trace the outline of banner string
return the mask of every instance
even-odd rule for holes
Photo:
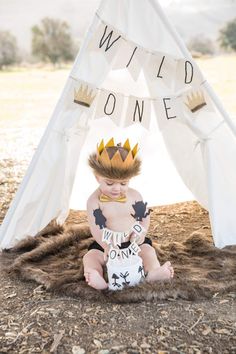
[[[137,98],[138,99],[142,100],[142,99],[146,100],[155,101],[162,99],[164,98],[162,97],[166,97],[174,99],[182,97],[186,94],[190,94],[189,93],[194,90],[191,88],[184,88],[181,93],[179,93],[176,95],[168,95],[168,94],[160,96],[153,97],[141,96],[143,97],[131,95],[126,95],[121,92],[114,91],[99,87],[97,87],[94,85],[90,83],[79,79],[72,75],[68,75],[70,76],[68,77],[77,82],[82,83],[89,86],[95,90],[100,91],[106,92],[110,92],[116,94],[122,95],[123,97],[128,98],[132,96]],[[204,85],[207,81],[205,78],[198,86],[204,86]]]
[[[120,31],[110,24],[106,22],[101,18],[97,12],[96,11],[95,15],[100,21],[103,25],[111,27],[112,29],[121,35],[122,39],[126,42],[130,43],[142,50],[142,51],[155,56],[159,54],[167,55],[173,59],[175,61],[177,61],[183,59],[185,58],[179,58],[175,57],[172,55],[166,53],[154,51],[151,51],[144,47],[129,39],[127,39],[123,32]]]

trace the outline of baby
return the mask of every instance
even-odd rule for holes
[[[142,259],[147,282],[169,279],[173,277],[174,271],[169,261],[160,266],[155,250],[152,246],[152,241],[146,236],[150,221],[150,210],[147,209],[147,203],[143,202],[141,194],[137,191],[129,187],[129,180],[140,172],[141,162],[139,158],[137,158],[138,144],[131,150],[128,138],[122,147],[121,144],[115,146],[113,138],[104,146],[103,139],[97,149],[97,153],[89,155],[89,164],[93,171],[99,186],[92,194],[87,201],[87,210],[88,220],[92,236],[95,240],[90,246],[88,251],[83,258],[84,270],[84,274],[87,284],[96,289],[101,290],[108,288],[108,284],[103,277],[103,268],[106,263],[108,257],[110,245],[103,241],[103,229],[107,228],[114,231],[124,231],[124,237],[119,248],[126,248],[135,240],[140,247],[140,251],[139,255]],[[140,224],[145,231],[139,236],[130,231],[135,222]]]

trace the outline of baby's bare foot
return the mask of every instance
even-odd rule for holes
[[[104,279],[97,270],[92,269],[90,270],[91,269],[87,270],[86,271],[84,274],[86,281],[88,284],[90,286],[98,290],[103,290],[107,288],[108,286],[108,285]]]
[[[161,266],[157,268],[150,270],[147,275],[146,280],[149,282],[153,282],[159,280],[164,280],[168,279],[173,278],[174,274],[174,270],[169,261],[168,261]]]

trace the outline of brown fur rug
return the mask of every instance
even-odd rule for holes
[[[98,291],[91,288],[86,284],[83,275],[82,258],[92,240],[87,222],[72,226],[68,225],[63,227],[56,226],[52,223],[34,237],[29,237],[20,242],[13,248],[3,251],[1,255],[1,264],[5,271],[24,280],[32,280],[43,285],[49,290],[72,297],[84,298],[98,301],[129,302],[149,301],[155,299],[176,299],[197,300],[211,297],[216,293],[222,293],[236,291],[236,247],[228,247],[221,250],[214,247],[210,239],[202,233],[195,232],[182,242],[173,242],[160,246],[153,242],[161,264],[167,260],[171,261],[175,270],[174,280],[157,282],[152,284],[144,283],[134,287],[115,292],[107,290],[103,291]]]

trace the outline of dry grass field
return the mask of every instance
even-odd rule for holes
[[[230,55],[228,56],[219,56],[211,58],[211,57],[203,59],[198,59],[197,62],[202,71],[206,78],[213,88],[221,100],[225,108],[232,116],[232,117],[236,118],[236,102],[235,98],[236,80],[236,55]]]

